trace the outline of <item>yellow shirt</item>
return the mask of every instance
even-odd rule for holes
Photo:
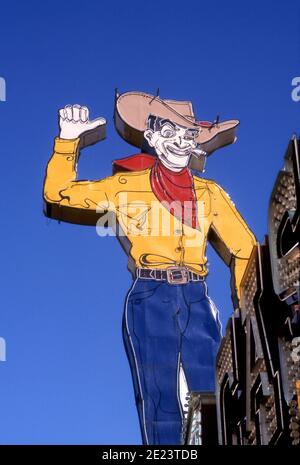
[[[64,140],[57,138],[55,142],[54,153],[48,164],[44,186],[44,197],[46,204],[46,215],[53,218],[74,223],[94,225],[108,219],[107,212],[113,213],[119,233],[118,237],[122,243],[126,242],[125,247],[135,267],[154,268],[164,269],[174,265],[183,266],[200,275],[206,275],[208,271],[206,265],[207,259],[205,255],[207,242],[209,240],[228,266],[233,267],[238,295],[240,283],[253,247],[255,243],[255,238],[225,191],[213,181],[193,176],[194,188],[196,193],[199,228],[195,230],[170,214],[168,210],[158,201],[151,188],[150,179],[150,169],[139,171],[118,173],[102,180],[92,181],[76,181],[79,140]]]

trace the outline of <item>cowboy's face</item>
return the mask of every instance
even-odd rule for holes
[[[152,129],[148,127],[144,134],[144,135],[150,146],[154,148],[158,157],[166,167],[174,171],[179,171],[188,165],[192,152],[197,148],[196,138],[198,135],[198,130],[190,129],[174,123],[169,120],[159,120]]]

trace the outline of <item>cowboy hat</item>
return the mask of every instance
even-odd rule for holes
[[[121,137],[134,146],[141,148],[143,142],[144,132],[147,128],[147,123],[149,115],[153,115],[161,118],[165,118],[182,126],[193,129],[198,129],[199,133],[195,140],[199,145],[201,149],[209,155],[214,151],[219,148],[234,142],[236,138],[235,133],[236,128],[239,124],[239,120],[229,120],[221,123],[217,120],[213,123],[202,121],[197,121],[194,115],[192,103],[188,101],[163,100],[156,96],[140,92],[134,91],[116,95],[114,118],[116,128]],[[203,166],[203,162],[193,154],[190,167],[200,170]]]

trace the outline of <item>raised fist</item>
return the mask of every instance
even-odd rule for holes
[[[59,110],[60,139],[74,139],[81,138],[80,147],[82,148],[86,146],[91,145],[105,138],[106,119],[101,117],[91,121],[89,119],[89,111],[87,107],[76,105],[68,105]]]

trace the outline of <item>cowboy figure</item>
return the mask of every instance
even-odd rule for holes
[[[97,181],[80,181],[75,178],[80,149],[105,138],[105,118],[99,118],[90,122],[88,109],[79,105],[67,106],[60,111],[60,136],[55,139],[54,152],[48,164],[44,187],[45,213],[48,217],[78,224],[95,224],[109,211],[116,219],[118,237],[129,258],[129,268],[133,276],[133,283],[126,298],[123,320],[123,337],[132,375],[137,407],[144,444],[180,444],[185,397],[188,391],[214,391],[215,359],[221,336],[218,312],[208,294],[205,279],[207,272],[206,244],[208,239],[232,271],[232,288],[236,307],[238,303],[241,279],[256,240],[225,191],[213,181],[194,175],[191,168],[202,171],[206,156],[235,140],[236,120],[220,123],[196,122],[191,102],[169,101],[138,92],[129,92],[117,96],[115,106],[115,123],[117,131],[128,142],[142,149],[142,153],[113,161],[113,176]]]

